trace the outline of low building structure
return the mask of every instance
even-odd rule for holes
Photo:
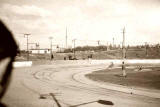
[[[49,49],[31,49],[30,48],[29,53],[34,54],[50,54],[51,50]]]

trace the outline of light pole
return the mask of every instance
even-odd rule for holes
[[[28,41],[28,36],[32,34],[24,34],[24,37],[27,38],[27,61],[29,61],[29,55],[28,44],[29,44]]]
[[[73,49],[74,55],[74,60],[76,58],[75,53],[75,43],[76,39],[73,39],[74,45],[74,51]]]
[[[98,45],[99,47],[100,45],[100,40],[97,41]]]
[[[123,36],[122,49],[122,57],[123,59],[122,64],[122,68],[123,76],[126,77],[127,75],[125,69],[125,28],[124,26],[123,32]]]
[[[68,39],[67,30],[67,26],[66,28],[66,50],[68,48],[67,43],[67,37]]]
[[[147,57],[148,55],[148,45],[146,41],[145,43],[145,53]]]
[[[49,37],[50,41],[50,53],[51,61],[53,59],[52,48],[52,41],[53,37]]]
[[[114,48],[114,36],[113,38],[113,50]]]

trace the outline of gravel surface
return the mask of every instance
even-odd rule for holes
[[[72,106],[77,107],[78,105],[82,107],[111,107],[111,105],[104,105],[97,102],[95,101],[101,100],[110,101],[114,103],[113,107],[159,107],[160,103],[160,99],[157,99],[149,97],[129,94],[121,92],[111,90],[99,87],[94,85],[90,85],[86,83],[82,83],[73,78],[75,74],[87,71],[93,71],[104,68],[108,65],[100,64],[102,65],[92,65],[74,62],[72,63],[67,63],[62,61],[57,64],[54,62],[50,64],[40,65],[33,66],[28,68],[20,68],[14,69],[12,77],[12,81],[8,90],[2,102],[3,102],[9,106],[7,107],[57,107],[55,100],[53,100],[53,96],[49,93],[53,93],[58,101],[62,107],[68,107]],[[44,99],[40,99],[40,97],[44,96]]]

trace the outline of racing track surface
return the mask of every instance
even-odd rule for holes
[[[28,68],[18,68],[13,71],[13,77],[9,89],[6,94],[3,100],[3,102],[9,106],[10,107],[58,107],[50,94],[51,93],[53,93],[58,101],[62,107],[159,107],[160,105],[160,99],[151,98],[149,97],[136,95],[110,90],[93,85],[89,85],[89,84],[80,82],[74,78],[73,77],[77,74],[82,72],[96,70],[103,69],[107,67],[107,65],[103,64],[99,65],[71,64],[62,62],[61,64],[56,64],[56,63],[49,65],[39,65]],[[96,101],[98,100],[104,100],[113,102],[114,104],[113,106],[109,105],[103,105],[96,102],[90,103],[88,102]],[[44,99],[40,99],[41,98],[39,97],[43,95],[46,97]]]

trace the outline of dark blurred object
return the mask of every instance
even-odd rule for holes
[[[18,47],[17,46],[15,41],[14,38],[13,38],[11,33],[10,32],[2,22],[0,20],[0,39],[1,37],[0,42],[0,60],[7,57],[12,57],[16,56]]]
[[[1,100],[5,93],[9,84],[11,75],[12,67],[12,62],[13,62],[15,57],[17,53],[18,47],[12,35],[5,25],[0,21],[0,36],[1,34],[0,38],[1,36],[0,43],[0,62],[2,62],[7,59],[10,59],[7,61],[9,62],[5,64],[7,65],[3,67],[7,67],[3,70],[4,69],[0,69],[0,72],[2,76],[1,75],[0,81],[1,79],[0,84],[0,100]],[[5,107],[4,105],[0,103],[0,107]]]
[[[98,100],[97,102],[104,105],[114,105],[114,103],[110,101],[102,100]]]
[[[111,106],[115,104],[111,101],[103,100],[97,100],[99,101],[94,101],[83,103],[77,105],[69,106],[72,107],[77,107],[83,105],[85,105],[97,102],[97,103],[105,105],[111,105]]]
[[[7,107],[7,106],[1,103],[0,102],[0,107]]]

